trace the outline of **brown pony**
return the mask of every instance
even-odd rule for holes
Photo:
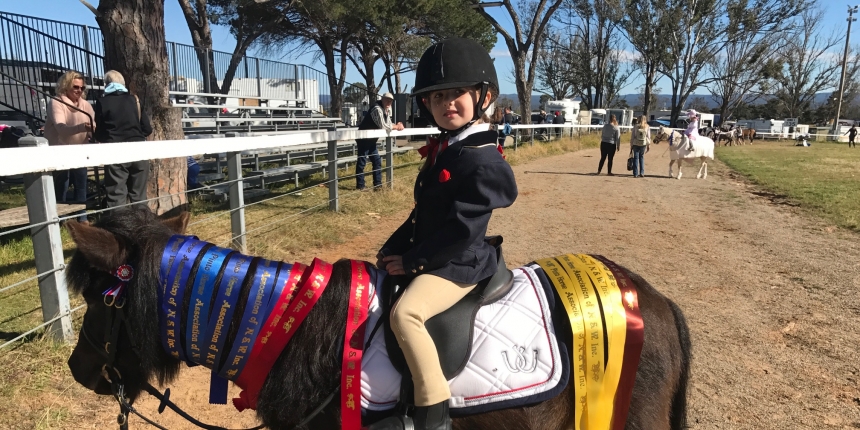
[[[742,144],[747,139],[749,139],[749,143],[752,144],[754,139],[756,138],[756,130],[753,128],[746,128],[741,130],[741,135],[740,140]]]
[[[75,380],[98,394],[122,394],[132,403],[153,380],[163,385],[172,381],[180,371],[180,362],[163,350],[159,336],[157,293],[159,286],[161,253],[171,236],[185,231],[189,218],[187,213],[168,220],[160,220],[146,208],[118,210],[94,226],[70,221],[67,226],[78,247],[66,272],[71,290],[83,295],[88,305],[78,342],[68,362]],[[350,261],[342,260],[335,264],[327,289],[275,363],[261,390],[256,414],[265,426],[274,429],[340,429],[340,402],[326,403],[326,397],[336,391],[341,377],[341,349],[351,274]],[[636,286],[644,325],[644,342],[626,425],[627,429],[667,430],[686,428],[687,389],[691,356],[691,347],[686,322],[679,308],[638,275],[625,269]],[[542,403],[454,419],[454,429],[489,430],[513,429],[524,430],[559,430],[573,428],[572,383],[556,397]],[[124,291],[125,301],[121,309],[108,306],[102,293],[117,282],[111,272],[121,264],[133,264],[136,272]],[[235,314],[241,316],[252,283],[246,281],[241,288]],[[234,318],[227,334],[227,350],[238,333],[238,318]],[[105,352],[111,349],[104,339],[116,332],[115,356]],[[187,296],[180,308],[180,321],[186,321],[190,300]],[[367,416],[364,424],[383,418]],[[305,423],[314,410],[322,411]],[[112,315],[120,315],[118,322]]]

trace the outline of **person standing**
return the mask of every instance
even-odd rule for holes
[[[846,133],[849,137],[848,146],[851,147],[856,147],[855,138],[857,134],[856,124],[852,124],[851,128]]]
[[[382,186],[381,161],[377,147],[378,138],[363,138],[361,139],[356,139],[357,147],[356,176],[356,189],[361,190],[365,189],[365,185],[364,170],[369,157],[372,165],[373,183],[373,188],[378,189]],[[388,134],[393,130],[404,130],[403,124],[399,122],[393,125],[391,121],[391,108],[394,98],[390,92],[386,92],[363,119],[358,128],[360,130],[367,130],[384,129]]]
[[[552,122],[555,125],[562,125],[565,123],[565,119],[563,115],[560,111],[555,111],[555,113]],[[557,137],[561,138],[560,137],[562,134],[562,128],[555,128],[554,130]]]
[[[51,100],[47,112],[44,134],[51,146],[89,143],[91,134],[94,130],[94,110],[86,98],[86,88],[83,75],[74,71],[68,71],[61,76],[57,84],[57,97]],[[87,173],[87,167],[53,171],[54,189],[57,203],[66,202],[86,203]],[[70,185],[74,188],[74,200],[68,200],[66,195]],[[81,220],[85,221],[87,217],[83,216]]]
[[[104,96],[96,103],[96,130],[95,139],[100,143],[143,142],[152,132],[150,121],[136,96],[131,94],[125,86],[125,79],[118,71],[110,70],[104,76],[105,87]],[[114,207],[146,200],[148,195],[146,190],[149,171],[149,159],[133,162],[109,165],[105,166],[105,185],[107,193],[107,207]]]
[[[646,116],[642,115],[639,119],[639,123],[632,129],[630,144],[633,157],[633,170],[634,178],[638,177],[640,178],[644,177],[644,154],[648,152],[651,143],[650,130],[648,125]]]
[[[615,115],[611,115],[609,122],[603,126],[601,134],[601,157],[599,163],[597,174],[601,173],[604,163],[607,162],[607,175],[613,176],[612,169],[614,154],[620,150],[620,130]]]

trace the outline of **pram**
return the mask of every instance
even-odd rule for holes
[[[812,145],[809,142],[810,137],[809,133],[798,133],[795,137],[796,142],[795,146],[799,146],[808,147]]]

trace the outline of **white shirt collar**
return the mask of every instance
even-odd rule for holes
[[[457,135],[449,138],[448,145],[452,145],[457,142],[463,140],[469,136],[473,134],[489,130],[490,124],[484,123],[479,124],[474,124]]]

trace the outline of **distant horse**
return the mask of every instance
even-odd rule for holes
[[[160,334],[159,290],[163,287],[160,261],[171,237],[184,232],[189,220],[188,213],[162,221],[146,208],[125,208],[116,211],[93,226],[86,223],[68,222],[67,226],[78,247],[66,271],[66,278],[73,291],[83,295],[87,305],[78,342],[68,362],[76,382],[98,394],[107,395],[120,393],[132,403],[148,386],[146,381],[171,382],[181,370],[180,361],[165,350]],[[337,387],[341,376],[343,341],[351,285],[352,261],[342,260],[333,265],[333,271],[319,299],[273,366],[260,392],[256,413],[265,426],[272,429],[335,429],[340,428],[340,405],[336,402],[326,403],[326,394]],[[627,429],[670,430],[686,428],[686,394],[691,356],[688,329],[680,309],[637,274],[621,268],[635,284],[644,327],[644,339],[626,424]],[[573,390],[574,382],[570,381],[556,396],[542,402],[455,418],[454,429],[492,430],[505,428],[523,430],[557,430],[574,428]],[[235,340],[243,339],[237,327],[251,291],[252,276],[241,283],[232,321],[224,321],[225,351],[230,351]],[[179,317],[176,329],[181,333],[193,307],[187,294],[184,300],[174,301]],[[122,300],[108,298],[123,268],[133,267],[134,271],[123,287]],[[201,266],[202,258],[189,260],[189,281]],[[567,318],[564,308],[559,306],[549,312]],[[363,425],[375,419],[365,415]],[[568,324],[564,337],[572,335]],[[178,277],[172,288],[177,289]],[[365,267],[375,270],[368,262]]]
[[[707,179],[707,159],[714,159],[714,141],[706,136],[697,136],[692,143],[693,151],[688,150],[688,145],[683,143],[681,132],[673,130],[668,138],[670,154],[669,176],[674,177],[672,168],[674,163],[678,163],[678,172],[677,179],[681,179],[682,175],[681,169],[684,160],[690,160],[692,165],[694,159],[699,159],[702,163],[696,178]]]
[[[739,131],[735,128],[732,128],[726,131],[721,128],[719,129],[715,129],[713,141],[714,140],[716,145],[724,141],[726,146],[738,144]]]
[[[755,139],[757,134],[755,129],[753,128],[746,128],[741,130],[741,143],[744,143],[746,139],[749,139],[749,143],[752,144],[754,139]]]

